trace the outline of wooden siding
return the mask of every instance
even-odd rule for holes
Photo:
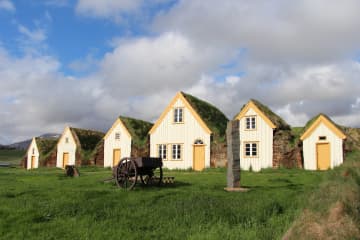
[[[106,135],[106,137],[104,140],[104,167],[113,167],[113,157],[114,149],[120,149],[121,151],[121,158],[126,157],[130,157],[131,155],[131,140],[132,140],[124,126],[118,120],[118,122],[114,127],[110,133]],[[115,140],[115,135],[116,133],[120,133],[120,140]]]
[[[163,163],[165,168],[174,169],[187,169],[193,167],[193,144],[196,139],[201,139],[205,145],[205,167],[210,167],[210,134],[206,132],[199,122],[195,118],[182,100],[178,99],[174,104],[171,109],[166,115],[155,130],[150,136],[150,157],[158,157],[158,153],[157,144],[167,144],[167,153],[168,159],[171,159],[171,144],[182,144],[182,160],[164,160]],[[183,115],[184,123],[173,123],[173,109],[176,107],[183,107],[184,109]]]
[[[272,167],[273,157],[273,130],[268,124],[257,112],[250,108],[240,120],[240,165],[241,169],[245,170],[249,170],[251,166],[253,171],[259,171],[263,168],[268,168]],[[245,142],[258,142],[258,157],[245,157],[244,146]],[[246,130],[246,116],[256,116],[256,130]]]
[[[312,134],[303,141],[304,169],[311,170],[317,170],[316,148],[316,144],[322,142],[326,143],[330,143],[330,169],[343,163],[343,140],[340,138],[331,130],[323,123],[320,123],[318,127],[312,132]],[[326,136],[326,140],[319,140],[319,136]]]
[[[69,153],[69,160],[68,164],[71,165],[75,165],[76,155],[76,149],[77,147],[71,132],[69,128],[67,127],[64,131],[58,143],[57,148],[57,158],[56,167],[62,168],[63,166],[63,154],[65,153]],[[68,143],[65,142],[66,140],[66,138],[70,139]]]
[[[34,168],[38,168],[39,166],[39,151],[36,143],[35,138],[33,138],[31,143],[29,147],[28,146],[27,155],[27,169],[32,169],[32,159],[33,155],[35,157],[35,161]],[[34,155],[33,152],[33,148],[34,150]]]

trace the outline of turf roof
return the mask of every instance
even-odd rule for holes
[[[148,134],[153,125],[152,123],[145,121],[133,118],[123,116],[119,116],[119,118],[125,126],[129,132],[132,138],[132,142],[135,146],[140,147],[144,147],[142,146],[146,145]]]
[[[82,150],[86,151],[90,151],[94,150],[97,144],[101,141],[105,134],[101,132],[92,130],[76,128],[72,128],[72,126],[70,129],[74,136],[77,143],[78,144],[80,144]]]
[[[324,117],[335,126],[340,130],[342,131],[343,127],[337,124],[333,121],[332,120],[332,119],[325,114],[321,113],[317,115],[312,118],[306,123],[304,127],[301,135],[303,135],[312,125],[320,116],[323,116]]]
[[[57,144],[58,138],[48,138],[36,137],[35,139],[39,152],[40,155],[46,155],[52,151],[53,150],[54,150]]]
[[[273,112],[270,108],[263,104],[259,101],[254,99],[250,99],[250,101],[254,103],[259,109],[260,111],[264,113],[267,118],[275,125],[277,129],[284,130],[289,130],[291,129],[289,124],[288,124],[279,116]],[[236,116],[245,108],[248,103],[247,103],[243,105],[240,111]]]
[[[209,103],[199,99],[189,94],[182,92],[181,93],[193,108],[199,115],[201,118],[209,128],[212,131],[214,140],[217,141],[221,142],[225,141],[225,137],[227,124],[228,120],[226,116],[217,108]]]

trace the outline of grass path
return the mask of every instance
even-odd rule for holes
[[[307,198],[318,186],[327,173],[298,170],[266,170],[260,173],[243,172],[242,177],[242,185],[252,189],[246,193],[229,193],[222,190],[226,184],[226,169],[212,169],[199,173],[183,171],[164,172],[175,177],[177,183],[159,188],[154,187],[144,188],[138,185],[134,191],[128,192],[118,188],[111,183],[105,183],[101,180],[108,178],[111,174],[110,170],[94,168],[80,168],[80,178],[67,178],[59,169],[41,169],[28,171],[21,169],[0,169],[0,239],[141,239],[280,239],[304,207]]]

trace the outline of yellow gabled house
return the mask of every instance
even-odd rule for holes
[[[274,135],[282,130],[285,131],[290,131],[290,126],[280,117],[273,112],[267,107],[258,101],[253,99],[246,103],[235,117],[234,119],[239,121],[240,141],[240,167],[244,170],[249,170],[250,168],[255,171],[259,171],[264,168],[279,167],[282,156],[274,157]]]
[[[174,169],[187,169],[191,168],[195,170],[202,170],[205,168],[210,167],[211,149],[214,144],[223,143],[225,142],[226,125],[228,120],[224,114],[214,106],[189,94],[182,92],[178,92],[163,112],[149,132],[150,138],[150,157],[161,157],[165,168]]]
[[[342,164],[344,159],[343,146],[343,142],[346,138],[346,136],[336,124],[327,116],[323,114],[319,114],[308,122],[305,127],[304,132],[300,138],[303,143],[303,149],[304,169],[313,170],[326,170]]]

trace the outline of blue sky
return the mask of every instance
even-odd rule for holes
[[[269,106],[293,126],[300,126],[313,116],[321,112],[327,114],[340,124],[360,127],[360,86],[358,78],[360,71],[359,55],[360,45],[360,2],[356,0],[337,1],[333,0],[301,0],[294,2],[279,0],[260,1],[230,0],[219,1],[215,0],[152,0],[0,0],[0,120],[0,144],[6,144],[50,132],[62,132],[66,125],[107,131],[118,114],[154,121],[177,91],[185,91],[214,104],[231,119],[248,99],[255,98]]]

